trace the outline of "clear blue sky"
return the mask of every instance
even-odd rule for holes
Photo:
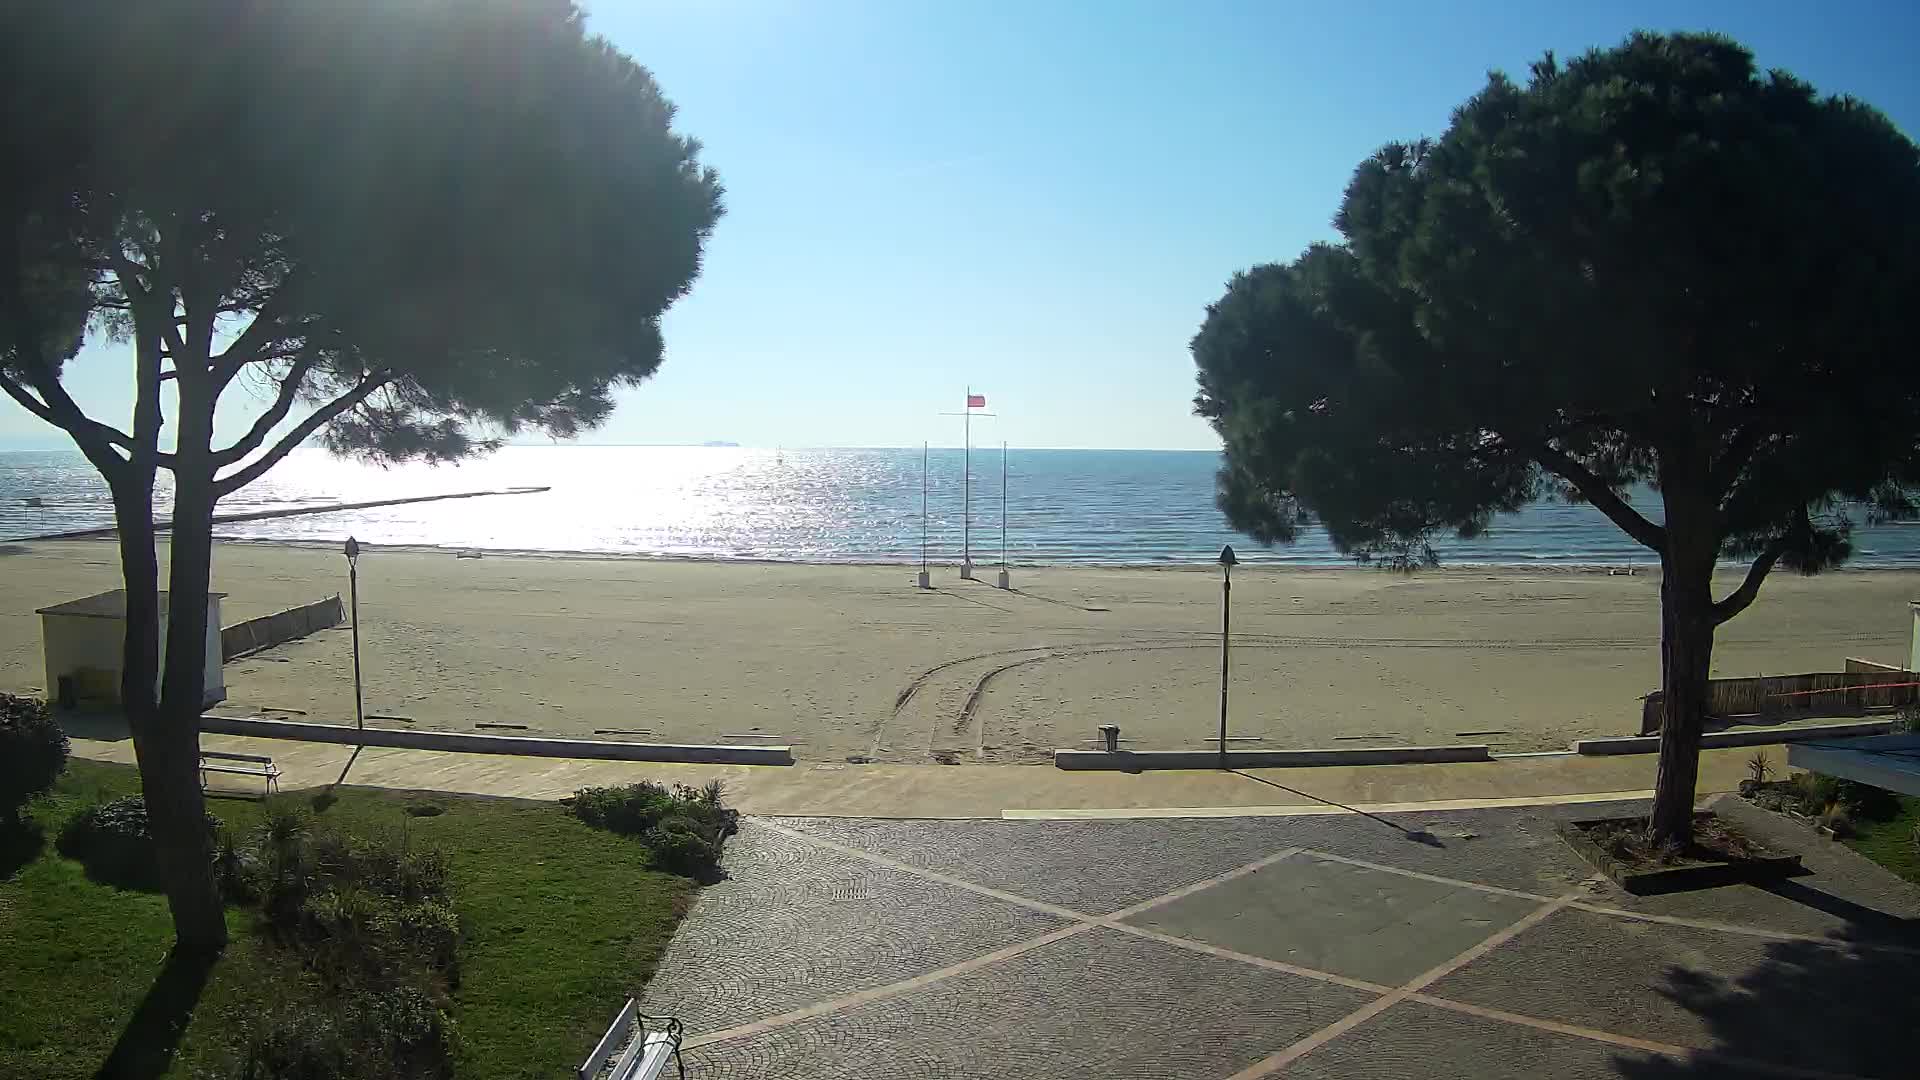
[[[970,383],[1002,417],[976,437],[1030,446],[1201,448],[1218,444],[1189,408],[1194,378],[1185,345],[1231,273],[1332,235],[1329,219],[1353,165],[1384,141],[1441,132],[1451,110],[1498,67],[1518,74],[1547,48],[1566,54],[1616,42],[1634,28],[1727,32],[1755,49],[1761,62],[1882,107],[1910,134],[1920,131],[1920,84],[1911,73],[1920,4],[1896,2],[1583,3],[1247,2],[749,2],[745,0],[598,0],[589,24],[653,70],[728,186],[727,207],[694,293],[667,316],[668,362],[589,441],[654,444],[722,439],[767,446],[954,444],[959,422],[942,418]],[[80,399],[116,419],[129,411],[122,358],[91,351],[73,374]],[[64,445],[11,403],[0,403],[0,446]]]

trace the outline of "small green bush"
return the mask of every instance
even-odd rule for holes
[[[669,817],[642,835],[642,842],[646,845],[657,868],[701,881],[712,881],[719,877],[722,849],[720,841],[703,834],[698,824],[687,817],[677,815]]]
[[[450,903],[451,866],[444,852],[412,844],[406,831],[369,837],[315,827],[310,817],[295,804],[273,804],[250,844],[232,856],[245,879],[234,892],[258,897],[267,926],[282,942],[299,950],[310,967],[338,988],[425,986],[438,990],[451,985],[456,977],[459,920]]]
[[[643,781],[630,785],[615,787],[594,787],[578,790],[569,806],[574,816],[589,825],[624,835],[638,836],[654,826],[674,809],[674,798],[663,785]]]
[[[263,1019],[247,1036],[238,1075],[243,1080],[351,1080],[363,1077],[393,1077],[402,1080],[444,1080],[451,1076],[456,1030],[451,1019],[424,994],[408,987],[385,992],[353,994],[329,1007],[308,1006],[289,1008]]]
[[[1900,802],[1896,794],[1866,784],[1821,774],[1805,773],[1795,778],[1793,785],[1799,812],[1812,817],[1819,817],[1837,806],[1854,819],[1877,821],[1889,820],[1900,813]]]
[[[48,790],[65,770],[70,751],[69,741],[43,701],[0,693],[0,820],[12,821],[29,801]]]
[[[717,780],[699,789],[677,784],[672,790],[647,781],[621,787],[582,788],[566,803],[571,814],[587,824],[637,838],[647,848],[655,868],[705,881],[719,878],[724,840],[738,830],[738,812],[723,805],[724,788]]]
[[[60,830],[56,847],[63,855],[83,862],[90,877],[126,888],[150,890],[158,886],[159,866],[143,797],[134,795],[87,807],[67,820]],[[222,829],[220,821],[208,813],[203,820],[210,839]]]

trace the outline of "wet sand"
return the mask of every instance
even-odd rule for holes
[[[1056,746],[1093,746],[1099,723],[1119,723],[1129,746],[1193,747],[1213,738],[1218,723],[1220,586],[1218,569],[1014,568],[1014,593],[935,567],[933,592],[913,588],[913,568],[659,561],[498,555],[458,560],[452,551],[370,549],[361,559],[361,630],[367,711],[374,726],[685,742],[786,742],[805,760],[1040,762]],[[1241,566],[1233,579],[1232,733],[1240,746],[1309,747],[1484,742],[1510,752],[1564,748],[1573,738],[1636,733],[1641,698],[1658,680],[1658,575],[1612,576],[1596,571],[1450,568],[1405,577],[1368,569],[1266,570]],[[1752,608],[1720,630],[1716,676],[1838,670],[1847,655],[1903,661],[1920,571],[1844,571],[1810,579],[1779,573]],[[110,541],[9,544],[0,549],[0,689],[39,692],[43,680],[36,608],[119,586],[116,552]],[[345,626],[228,663],[225,713],[352,723],[354,708],[349,634]],[[213,569],[228,623],[347,590],[345,560],[331,548],[222,542]]]

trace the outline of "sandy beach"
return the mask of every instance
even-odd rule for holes
[[[452,551],[372,549],[361,558],[361,619],[367,709],[375,726],[527,733],[675,742],[789,742],[804,760],[1041,762],[1055,746],[1093,746],[1099,723],[1118,723],[1128,744],[1143,749],[1202,745],[1217,725],[1220,592],[1217,569],[1014,568],[1014,593],[935,567],[935,591],[913,589],[911,567],[717,563],[501,555],[459,560]],[[1443,569],[1407,577],[1371,570],[1241,570],[1234,575],[1232,732],[1240,746],[1306,747],[1485,742],[1504,752],[1563,749],[1573,738],[1635,733],[1641,696],[1657,684],[1658,576],[1567,570]],[[1845,655],[1897,662],[1905,656],[1920,572],[1846,571],[1811,579],[1776,574],[1752,609],[1721,629],[1714,667],[1720,676],[1838,670]],[[108,541],[8,544],[0,558],[0,689],[41,692],[38,608],[119,586],[116,551]],[[229,663],[223,713],[351,723],[354,711],[349,632],[345,626]],[[227,624],[346,590],[345,561],[332,549],[223,542],[213,566]]]

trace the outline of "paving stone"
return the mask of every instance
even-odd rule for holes
[[[1283,1075],[1306,1080],[1509,1080],[1617,1080],[1621,1077],[1679,1077],[1671,1060],[1594,1041],[1463,1014],[1414,1002],[1404,1001],[1292,1063]],[[1693,1080],[1733,1080],[1742,1073],[1700,1062],[1688,1062],[1685,1075]]]
[[[1760,1061],[1837,1073],[1906,1078],[1913,1077],[1912,1023],[1920,1017],[1920,967],[1912,956],[1649,923],[1569,909],[1556,914],[1428,989],[1436,996],[1582,1026]]]
[[[1032,821],[904,821],[848,819],[782,819],[783,825],[932,870],[1090,914],[1105,914],[1221,874],[1290,846],[1289,834],[1246,819],[1218,820]]]
[[[1128,923],[1266,958],[1391,986],[1405,983],[1464,952],[1540,906],[1534,901],[1432,882],[1331,861],[1301,852],[1264,868],[1130,917]]]
[[[728,879],[703,891],[677,933],[644,997],[644,1011],[678,1016],[693,1034],[754,1021],[817,1001],[911,977],[983,954],[1065,925],[1061,919],[835,853],[750,825],[730,841],[726,853]]]
[[[1078,1080],[1085,1077],[1218,1077],[1230,1075],[1371,1000],[1367,994],[1176,948],[1098,927],[921,990],[747,1038],[688,1051],[688,1074],[704,1078],[944,1078],[1003,1077],[1027,1080]]]
[[[1149,819],[1098,821],[902,821],[855,819],[781,819],[781,824],[921,867],[1094,914],[1108,913],[1229,871],[1289,846],[1305,846],[1412,870],[1546,895],[1559,895],[1595,873],[1553,833],[1554,814],[1529,810],[1396,816],[1385,821],[1354,815],[1279,818]],[[1405,830],[1426,830],[1425,840],[1409,839]]]

